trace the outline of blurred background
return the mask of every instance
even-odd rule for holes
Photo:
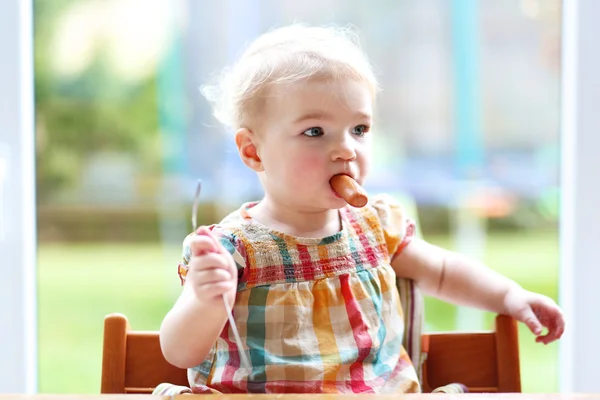
[[[126,313],[134,329],[156,329],[180,292],[177,269],[183,237],[191,230],[191,206],[197,180],[204,182],[198,223],[215,223],[244,201],[259,199],[262,192],[257,179],[240,161],[230,134],[217,123],[198,89],[225,65],[233,61],[247,42],[271,27],[294,22],[353,25],[361,32],[362,45],[375,65],[383,90],[377,104],[375,167],[366,188],[371,192],[389,192],[398,198],[418,220],[421,235],[430,242],[474,256],[528,288],[556,299],[558,264],[559,89],[561,0],[305,0],[301,2],[289,0],[34,0],[37,169],[40,393],[99,393],[103,317],[110,312]],[[520,327],[523,388],[524,392],[557,392],[557,346],[536,345],[532,334]],[[426,330],[491,328],[492,315],[455,307],[427,298]]]

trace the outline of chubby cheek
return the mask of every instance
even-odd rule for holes
[[[286,173],[292,181],[301,184],[305,187],[309,185],[313,185],[321,180],[327,175],[328,171],[324,161],[323,157],[313,153],[307,152],[294,152],[296,153],[290,154],[285,165],[287,166]]]
[[[363,185],[371,169],[371,160],[369,156],[367,154],[367,156],[360,157],[362,156],[357,157],[357,161],[359,166],[359,179],[361,183]]]

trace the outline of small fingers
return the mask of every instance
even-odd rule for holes
[[[232,280],[232,276],[227,270],[219,268],[210,268],[208,269],[203,269],[193,272],[196,278],[196,282],[200,285],[212,284]]]
[[[550,329],[546,339],[546,344],[552,342],[561,338],[564,332],[565,328],[564,322],[561,318],[561,320],[556,322],[554,326]]]
[[[186,284],[191,285],[197,298],[203,301],[214,301],[219,297],[234,290],[237,282],[235,276],[232,272],[227,259],[223,255],[216,253],[208,253],[202,256],[193,257],[190,263],[190,267],[187,274]]]
[[[197,297],[203,299],[214,300],[231,291],[234,285],[234,283],[230,280],[223,281],[215,282],[204,284],[198,285],[195,289]]]
[[[537,317],[531,309],[527,307],[527,309],[523,311],[520,319],[531,331],[534,335],[538,336],[543,332],[543,327]]]
[[[556,326],[554,323],[553,326],[548,328],[548,332],[546,335],[544,343],[547,344],[559,339],[564,331],[564,326]]]
[[[540,342],[546,344],[550,343],[560,338],[564,332],[565,326],[564,316],[558,306],[553,303],[544,308],[539,309],[536,313],[544,326],[548,328],[548,332],[544,335],[536,338],[536,342]]]
[[[217,252],[218,249],[215,242],[211,236],[199,235],[191,238],[189,243],[190,249],[190,254],[193,256],[199,256],[211,252]]]
[[[207,269],[221,269],[226,271],[233,277],[235,276],[235,272],[232,267],[231,256],[212,252],[211,252],[191,258],[189,265],[189,271],[197,271]]]
[[[191,247],[191,255],[199,255],[206,251],[224,254],[231,254],[224,247],[210,230],[206,226],[202,226],[196,230],[195,234],[192,238],[190,243],[198,243],[201,247],[197,247],[198,253],[194,252],[195,247]]]
[[[560,335],[558,331],[550,331],[545,335],[536,337],[536,342],[545,344],[546,345],[553,342],[554,341],[559,338],[562,333]]]

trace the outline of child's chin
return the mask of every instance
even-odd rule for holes
[[[331,209],[340,209],[346,206],[347,204],[347,202],[341,198],[339,197],[335,197],[337,198],[332,199],[331,204]]]
[[[331,209],[329,210],[337,209],[341,209],[347,205],[346,201],[339,196],[331,189],[331,193],[322,195],[317,199],[313,198],[310,204],[314,207],[322,209]]]

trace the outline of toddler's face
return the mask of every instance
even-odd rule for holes
[[[258,145],[258,150],[264,169],[261,177],[265,190],[272,199],[287,205],[309,210],[337,209],[347,204],[337,196],[330,187],[329,181],[332,176],[342,173],[348,174],[362,184],[369,171],[371,143],[371,128],[373,112],[373,97],[367,84],[349,79],[335,81],[315,79],[296,83],[278,85],[271,90],[264,107]]]

